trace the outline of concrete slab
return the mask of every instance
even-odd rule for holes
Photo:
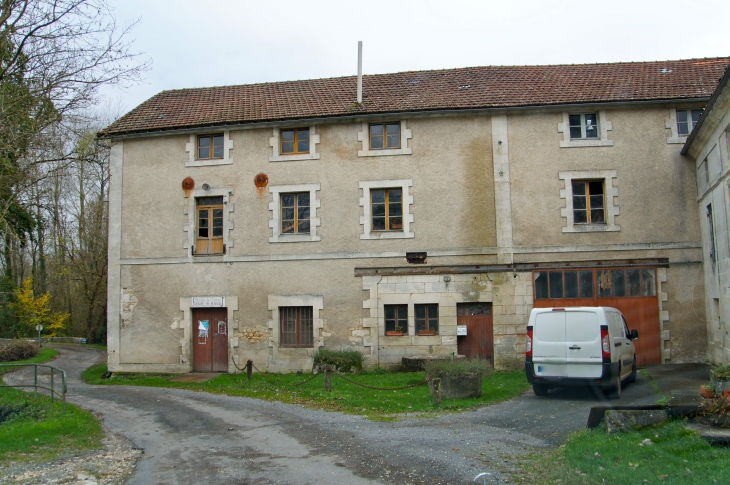
[[[699,391],[700,385],[710,383],[710,371],[713,367],[706,364],[662,364],[647,366],[641,371],[650,378],[652,386],[656,385],[663,395],[668,398],[671,405],[686,404],[698,405],[702,400]]]

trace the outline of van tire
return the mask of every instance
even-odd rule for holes
[[[616,375],[614,385],[610,388],[609,395],[609,399],[620,399],[621,393],[621,381],[620,368],[619,373]]]
[[[629,383],[633,383],[636,381],[637,375],[637,369],[636,358],[634,355],[631,374],[627,377],[626,382]]]
[[[540,384],[533,384],[533,391],[535,395],[540,396],[547,396],[548,390],[549,389],[547,386]]]

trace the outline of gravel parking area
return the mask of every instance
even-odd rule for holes
[[[135,448],[130,440],[121,435],[106,430],[102,449],[90,451],[45,462],[20,462],[0,467],[0,483],[10,483],[22,485],[82,484],[87,485],[123,485],[133,472],[135,464],[142,454],[142,450]]]
[[[471,483],[478,473],[489,472],[493,477],[492,483],[510,483],[504,472],[518,456],[564,443],[570,433],[585,426],[590,408],[594,405],[652,403],[662,396],[656,393],[657,383],[640,374],[637,382],[626,388],[620,401],[611,401],[588,390],[552,390],[547,397],[537,397],[531,391],[511,401],[467,412],[430,419],[411,416],[397,422],[373,422],[360,417],[253,399],[171,389],[118,386],[89,386],[77,380],[80,372],[104,356],[97,351],[80,346],[57,346],[62,354],[53,364],[66,370],[69,376],[69,400],[101,414],[108,429],[122,434],[144,452],[127,484],[167,483],[172,484],[257,484],[284,483],[293,485],[319,483],[426,485]],[[101,482],[104,465],[92,471]],[[696,385],[691,379],[685,385]],[[666,374],[676,376],[678,371]]]

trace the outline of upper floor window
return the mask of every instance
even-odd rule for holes
[[[201,197],[196,199],[197,211],[197,234],[195,248],[195,255],[221,254],[224,252],[223,233],[223,196],[215,197]]]
[[[394,123],[388,123],[370,124],[370,150],[395,149],[401,149],[401,124],[399,121]]]
[[[403,231],[403,201],[401,188],[389,188],[387,189],[377,189],[371,190],[372,231]]]
[[[593,113],[588,113],[584,114],[570,114],[569,117],[570,139],[595,139],[599,138],[598,119],[597,114]]]
[[[280,133],[280,155],[308,154],[310,151],[310,132],[309,128],[305,128],[301,129],[282,129]]]
[[[694,128],[704,111],[699,109],[693,110],[676,110],[677,128],[677,134],[680,136],[688,136]]]
[[[597,224],[606,224],[605,211],[605,204],[603,180],[596,180],[594,181],[572,181],[573,205],[573,220],[574,224],[588,223]]]
[[[310,192],[302,192],[300,193],[285,193],[281,194],[281,234],[310,234]]]
[[[197,137],[197,158],[202,160],[207,159],[224,159],[224,134],[216,134],[214,135],[201,135]]]

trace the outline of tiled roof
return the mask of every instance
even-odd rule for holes
[[[700,98],[711,96],[730,61],[730,57],[668,61],[566,65],[524,66],[492,66],[363,76],[363,102],[361,106],[356,105],[356,76],[308,80],[163,91],[134,109],[102,131],[100,135],[105,136],[206,126],[366,114],[483,108],[542,106],[561,104]]]

